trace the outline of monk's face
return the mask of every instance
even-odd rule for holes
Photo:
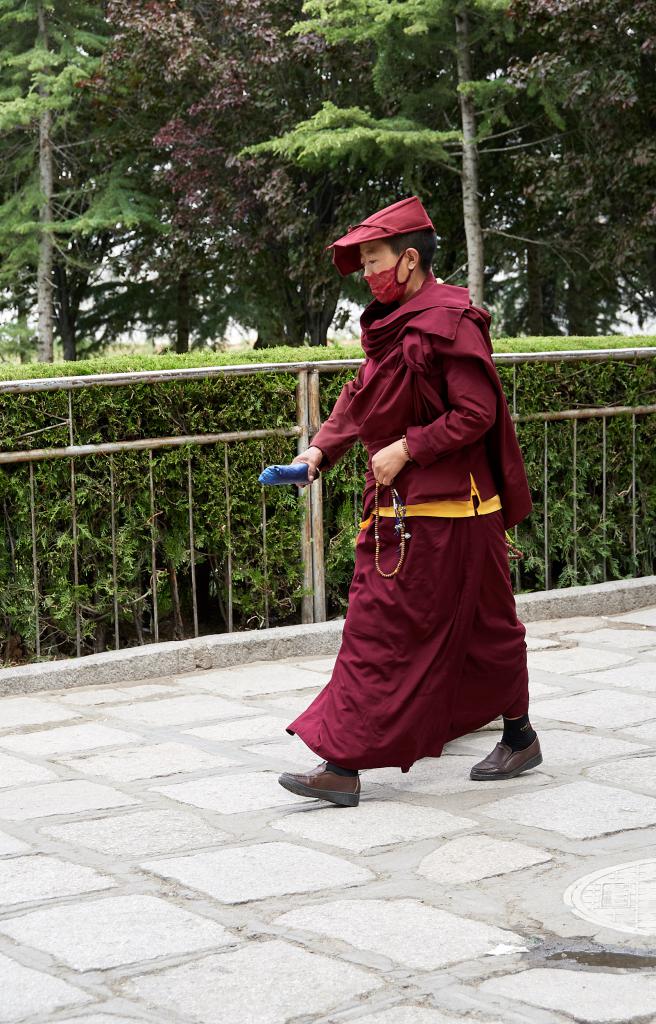
[[[362,243],[359,245],[362,266],[365,278],[375,273],[379,273],[394,267],[399,259],[399,257],[388,244],[381,240]],[[397,275],[400,281],[404,281],[409,275],[411,270],[415,268],[419,259],[417,250],[410,248],[403,254]]]

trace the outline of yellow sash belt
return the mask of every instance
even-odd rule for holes
[[[437,517],[465,517],[488,514],[502,508],[500,497],[496,494],[486,500],[482,500],[472,474],[470,472],[471,486],[471,494],[468,500],[453,500],[447,499],[407,505],[405,509],[406,517],[420,516]],[[393,506],[379,507],[380,516],[393,518],[395,513]],[[373,518],[373,513],[360,523],[360,529],[365,529],[371,522]],[[473,500],[474,495],[479,499],[479,505],[475,508]]]

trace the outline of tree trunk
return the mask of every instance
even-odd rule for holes
[[[60,263],[56,263],[54,269],[57,303],[57,323],[63,347],[63,359],[69,361],[75,361],[77,357],[76,346],[76,318],[71,307],[69,282],[65,267]]]
[[[540,251],[539,247],[533,243],[528,243],[526,249],[526,266],[528,299],[527,318],[528,335],[544,336],[544,322]]]
[[[52,283],[53,245],[52,230],[48,227],[41,227],[39,240],[37,279],[38,315],[38,360],[53,362],[53,287]],[[39,175],[40,187],[43,198],[40,214],[40,221],[43,226],[52,222],[53,202],[53,165],[52,132],[53,118],[51,109],[43,110],[39,118]],[[41,48],[49,50],[45,10],[42,3],[38,4],[38,36]],[[42,98],[47,95],[44,85],[39,85],[38,90]]]
[[[474,101],[468,93],[458,92],[463,140],[462,153],[462,198],[468,262],[468,283],[471,299],[474,305],[482,305],[484,297],[484,247],[480,215],[478,173],[478,153],[476,141],[476,125]],[[472,80],[468,8],[463,4],[455,14],[457,73],[459,87]]]
[[[184,353],[189,351],[191,311],[191,296],[190,275],[188,269],[180,270],[177,282],[177,316],[175,353]]]
[[[316,289],[320,292],[314,296],[311,289],[308,306],[306,312],[306,331],[311,346],[327,345],[327,333],[336,311],[340,291],[333,293],[327,288]]]
[[[181,608],[177,575],[175,567],[171,559],[167,559],[167,566],[171,591],[171,597],[173,610],[174,628],[174,639],[179,640],[184,639],[184,625]]]
[[[578,279],[574,277],[569,277],[565,299],[565,307],[567,322],[567,335],[585,337],[596,335],[596,317],[597,313],[596,304],[591,299],[585,286],[582,287]]]

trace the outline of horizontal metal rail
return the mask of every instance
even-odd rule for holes
[[[18,394],[44,391],[73,390],[102,386],[126,386],[131,384],[176,382],[207,379],[225,376],[248,376],[265,372],[298,374],[303,371],[334,372],[351,367],[356,368],[364,362],[363,358],[355,358],[274,363],[250,363],[188,368],[145,371],[130,371],[107,374],[96,374],[0,381],[0,394]],[[629,348],[512,353],[494,353],[492,357],[496,364],[509,364],[570,361],[603,361],[608,360],[631,361],[656,357],[656,347]]]
[[[600,417],[607,418],[615,416],[631,414],[636,415],[642,415],[656,412],[656,404],[639,406],[612,406],[608,407],[573,409],[541,413],[511,414],[511,418],[516,422],[542,421],[547,422],[567,420],[581,420]]]
[[[26,450],[13,452],[0,452],[0,464],[9,463],[35,462],[92,455],[112,454],[127,451],[146,450],[180,447],[190,444],[199,445],[250,440],[258,440],[270,437],[297,437],[301,432],[300,428],[297,426],[289,428],[275,428],[258,430],[171,436],[81,445],[71,445],[59,448]]]

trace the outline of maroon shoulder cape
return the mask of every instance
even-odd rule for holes
[[[366,308],[361,316],[362,345],[366,355],[373,361],[374,367],[366,386],[355,394],[349,406],[349,416],[362,426],[370,413],[377,388],[393,391],[396,381],[410,370],[414,371],[420,390],[430,372],[430,365],[436,356],[473,357],[481,361],[496,390],[498,399],[496,420],[485,436],[489,462],[503,506],[505,529],[510,528],[524,519],[532,510],[532,501],[521,452],[503,388],[492,357],[493,349],[489,332],[491,314],[485,309],[471,304],[468,289],[439,283],[431,273],[419,290],[407,303],[390,308],[374,300]],[[478,330],[460,330],[463,317],[474,324]]]

